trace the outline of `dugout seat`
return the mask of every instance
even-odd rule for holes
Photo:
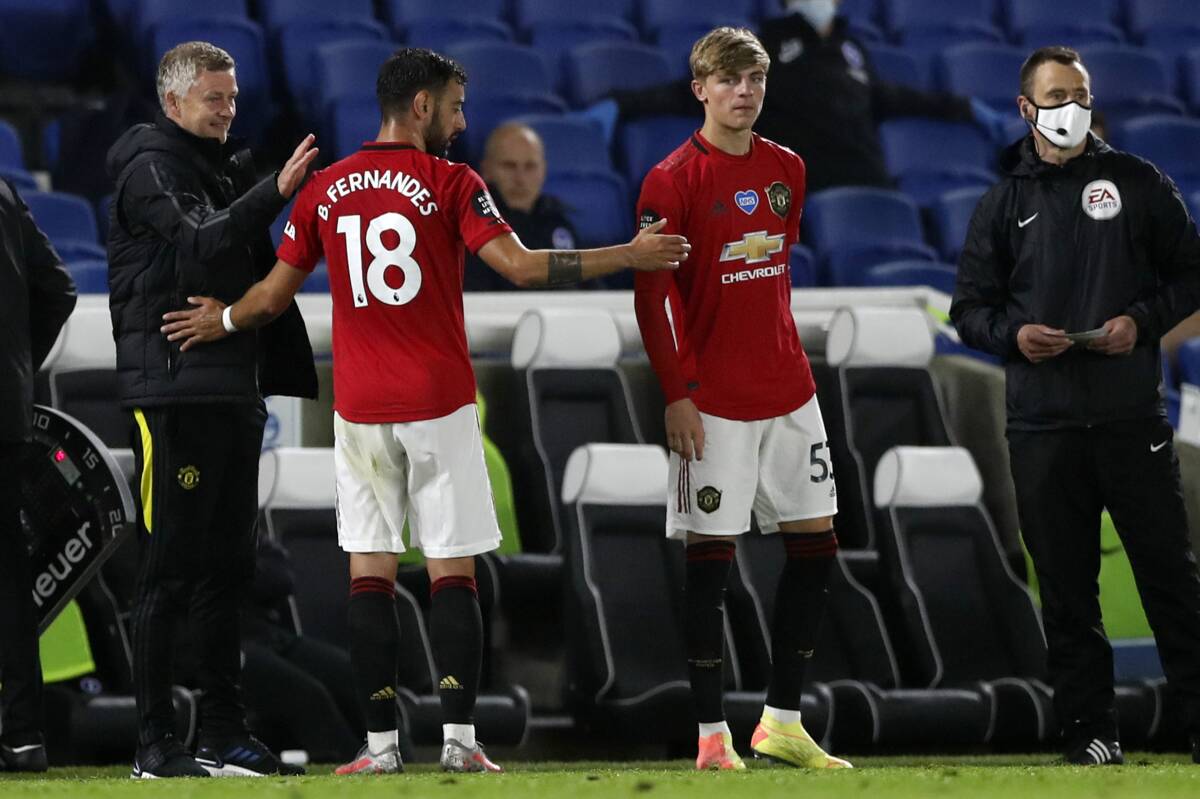
[[[579,235],[580,246],[589,247],[609,246],[624,243],[633,235],[633,210],[626,183],[620,175],[610,170],[552,170],[548,173],[543,192],[562,201],[568,218]]]
[[[116,349],[112,331],[111,317],[107,304],[80,304],[68,319],[60,336],[61,346],[47,358],[43,368],[48,371],[48,383],[51,405],[77,419],[88,427],[109,447],[126,447],[130,445],[131,414],[120,407],[116,367]]]
[[[1182,115],[1185,111],[1183,103],[1172,94],[1172,76],[1166,61],[1162,56],[1146,49],[1122,45],[1105,45],[1082,48],[1081,53],[1094,86],[1103,88],[1097,99],[1096,108],[1103,110],[1111,127],[1133,117],[1148,114]]]
[[[87,48],[94,40],[91,5],[87,0],[58,0],[52,3],[41,0],[5,0],[0,7],[4,21],[0,28],[0,75],[36,81],[69,81],[75,78]]]
[[[348,644],[347,609],[349,585],[349,556],[337,546],[333,454],[329,448],[280,448],[272,452],[275,459],[275,481],[266,501],[265,517],[269,534],[290,551],[296,586],[294,601],[297,631],[346,648]],[[437,744],[441,743],[440,714],[428,637],[422,630],[427,621],[413,595],[401,587],[397,594],[397,610],[402,632],[400,675],[400,708],[416,744]],[[481,690],[475,714],[484,741],[513,746],[523,740],[528,725],[529,703],[523,687],[513,685],[500,694]],[[486,567],[477,569],[485,626],[490,625],[491,586]]]
[[[623,123],[618,133],[624,168],[624,175],[630,186],[639,187],[650,170],[691,137],[700,128],[701,120],[694,116],[680,116],[666,115],[642,118]]]
[[[515,23],[520,31],[529,32],[538,24],[544,22],[584,22],[617,25],[633,25],[636,3],[632,0],[595,0],[585,3],[564,3],[559,0],[515,0],[513,3]]]
[[[559,114],[519,116],[514,121],[524,123],[537,132],[543,143],[545,159],[550,172],[594,171],[609,171],[613,167],[604,136],[598,126],[589,121]]]
[[[1040,0],[1001,0],[1006,12],[1007,28],[1013,41],[1029,47],[1066,43],[1073,47],[1086,43],[1102,42],[1119,43],[1125,40],[1124,32],[1116,25],[1117,0],[1056,0],[1052,4]]]
[[[641,44],[620,42],[598,42],[573,48],[566,56],[567,99],[573,106],[582,107],[609,96],[613,91],[638,89],[660,85],[669,81],[672,73],[668,59],[660,49]]]
[[[374,19],[374,0],[342,0],[336,3],[331,3],[326,0],[257,0],[256,5],[264,27],[269,34],[274,35],[286,24],[297,19],[327,19],[334,18],[368,20]]]
[[[975,126],[969,123],[914,119],[897,119],[883,122],[879,127],[880,140],[889,173],[896,179],[901,189],[921,206],[927,206],[943,193],[953,189],[968,187],[988,187],[997,180],[991,169],[995,148],[991,141]]]
[[[944,193],[933,202],[930,211],[942,260],[956,264],[967,237],[970,221],[979,202],[986,190],[982,187],[969,187],[957,189]]]
[[[953,295],[956,279],[956,268],[951,264],[920,261],[896,261],[870,267],[860,278],[860,285],[885,287],[894,286],[928,286],[949,295]]]
[[[107,294],[109,289],[108,284],[108,265],[107,260],[99,259],[76,259],[66,263],[67,269],[75,283],[79,294]]]
[[[897,659],[876,597],[854,574],[873,553],[842,551],[831,570],[826,614],[806,677],[809,683],[823,683],[832,691],[835,709],[831,734],[833,746],[839,750],[875,745],[908,746],[936,745],[957,746],[985,743],[990,733],[994,707],[993,694],[972,688],[938,689],[906,687],[901,681]],[[737,640],[743,683],[765,688],[769,681],[771,621],[773,617],[775,592],[786,559],[778,535],[761,535],[756,528],[737,539],[737,571],[728,591],[727,611]]]
[[[572,623],[568,624],[568,702],[586,727],[620,734],[624,740],[690,745],[696,740],[683,634],[684,546],[665,537],[667,458],[662,448],[646,445],[589,444],[573,452],[567,466],[563,488],[566,560],[569,574],[566,607]],[[765,692],[746,689],[740,669],[736,640],[726,624],[725,707],[735,741],[745,741],[760,717]],[[815,686],[802,702],[806,728],[818,741],[827,739],[833,712],[830,692],[823,686]]]
[[[0,177],[6,178],[15,185],[22,195],[27,192],[37,190],[37,184],[33,177],[26,169],[19,135],[14,127],[6,121],[0,120]]]
[[[1153,115],[1133,119],[1118,128],[1116,139],[1121,149],[1146,159],[1174,181],[1184,198],[1200,189],[1200,120],[1173,116]]]
[[[867,49],[869,64],[876,75],[891,82],[922,91],[929,90],[929,79],[925,65],[915,54],[903,48],[873,41]]]
[[[107,254],[100,242],[94,209],[87,200],[79,196],[58,192],[23,192],[22,197],[38,226],[44,233],[64,260],[105,259]]]
[[[1042,682],[1046,661],[1045,644],[1038,615],[1027,587],[1015,576],[1002,550],[989,516],[981,504],[982,480],[968,451],[955,447],[897,447],[884,454],[874,477],[874,500],[880,512],[881,547],[884,565],[904,632],[912,645],[910,666],[914,679],[932,686],[982,685],[996,694],[996,710],[993,743],[1025,747],[1048,738],[1057,731],[1048,687]],[[1144,745],[1157,728],[1162,701],[1156,684],[1121,684],[1117,690],[1122,740],[1129,747]]]
[[[1020,48],[1003,44],[987,43],[967,43],[948,48],[942,53],[937,66],[938,83],[943,90],[958,95],[978,98],[1002,113],[1014,109],[1016,92],[1012,84],[1012,76],[1018,74],[1027,52]]]
[[[718,25],[738,24],[748,25],[750,19],[756,15],[753,0],[644,0],[639,4],[642,31],[654,39],[666,29],[678,25],[690,25],[703,26],[708,30]]]
[[[290,21],[279,30],[276,36],[276,47],[278,75],[294,106],[302,110],[306,119],[316,119],[320,109],[313,87],[317,85],[317,67],[315,55],[319,47],[336,42],[383,42],[389,37],[383,25],[372,20],[352,18],[325,18],[311,19],[303,18]]]
[[[873,548],[877,543],[870,499],[876,464],[884,452],[897,444],[942,445],[951,444],[940,400],[928,368],[935,347],[924,313],[918,309],[845,308],[834,313],[826,343],[826,365],[814,364],[813,368],[830,447],[839,500],[838,535],[843,548]]]

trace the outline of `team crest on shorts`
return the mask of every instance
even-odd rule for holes
[[[186,490],[192,490],[197,487],[200,481],[200,470],[192,464],[181,468],[177,475],[177,479],[181,487]]]
[[[772,211],[781,218],[786,219],[791,207],[792,197],[791,189],[784,183],[780,181],[775,181],[766,188],[766,194]]]
[[[721,499],[722,492],[711,486],[705,486],[698,490],[697,495],[697,505],[699,509],[706,513],[713,513],[719,508]]]

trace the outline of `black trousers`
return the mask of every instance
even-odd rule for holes
[[[1190,732],[1200,732],[1200,579],[1190,543],[1172,429],[1166,419],[1148,418],[1073,430],[1007,433],[1022,533],[1039,579],[1048,649],[1048,677],[1053,686],[1055,710],[1068,742],[1097,736],[1116,737],[1112,651],[1102,625],[1098,583],[1100,564],[1100,514],[1107,507],[1128,555],[1147,618],[1154,633],[1167,680],[1182,702],[1185,721]]]
[[[32,578],[27,546],[20,524],[20,485],[17,479],[26,445],[14,442],[2,442],[0,446],[0,469],[5,475],[0,481],[0,739],[11,746],[40,742],[42,727],[42,679],[37,630],[37,616],[32,597]]]
[[[238,614],[242,596],[254,572],[257,513],[258,462],[265,420],[265,406],[259,404],[183,405],[135,411],[134,447],[140,498],[140,554],[137,599],[133,621],[133,665],[141,744],[153,743],[175,729],[170,693],[176,629],[180,620],[187,618],[186,633],[198,658],[201,736],[222,738],[245,731],[245,713],[240,696],[240,640]]]

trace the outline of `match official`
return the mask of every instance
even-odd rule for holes
[[[1127,552],[1170,686],[1178,697],[1192,743],[1194,760],[1200,763],[1200,580],[1189,540],[1178,464],[1160,390],[1160,337],[1200,306],[1200,238],[1175,185],[1149,162],[1114,149],[1089,133],[1092,99],[1089,74],[1078,53],[1063,46],[1035,50],[1021,67],[1019,108],[1032,133],[1004,152],[1002,180],[983,197],[975,212],[961,257],[951,316],[965,343],[1005,359],[1009,450],[1021,528],[1039,580],[1048,653],[1048,672],[1068,763],[1091,765],[1123,763],[1114,704],[1113,654],[1103,629],[1098,593],[1100,515],[1107,507]]]

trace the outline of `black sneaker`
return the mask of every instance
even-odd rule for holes
[[[196,752],[196,761],[212,776],[243,776],[256,777],[272,775],[292,776],[306,773],[302,767],[284,763],[261,742],[248,733],[220,741],[202,741]]]
[[[169,735],[155,743],[138,747],[131,777],[137,779],[171,778],[184,777],[209,777],[209,774],[174,736]]]
[[[35,741],[21,745],[0,744],[0,770],[5,770],[17,772],[45,772],[48,767],[46,751],[43,744]]]
[[[1068,764],[1089,766],[1108,765],[1122,765],[1125,761],[1119,742],[1115,740],[1105,740],[1098,738],[1083,741],[1068,751],[1064,756],[1064,762]]]

